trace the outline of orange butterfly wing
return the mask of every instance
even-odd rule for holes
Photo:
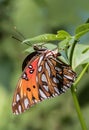
[[[17,114],[21,113],[25,110],[27,109],[34,104],[40,100],[39,97],[38,88],[36,80],[37,70],[37,66],[39,58],[40,57],[35,57],[35,60],[33,57],[31,61],[29,61],[25,69],[24,70],[22,75],[18,82],[17,87],[15,91],[15,93],[13,99],[12,107],[13,113]]]

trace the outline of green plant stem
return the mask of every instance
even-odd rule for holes
[[[76,93],[74,84],[71,88],[71,91],[74,103],[78,117],[82,128],[82,130],[87,130],[86,125],[81,112],[79,104]]]
[[[89,67],[89,63],[87,64],[86,65],[78,77],[74,84],[75,88],[76,88],[78,83],[81,79],[88,68]]]
[[[70,64],[72,67],[72,61],[73,57],[74,49],[78,41],[76,40],[74,40],[74,43],[72,45],[70,55]]]
[[[76,110],[81,124],[81,126],[83,130],[87,130],[85,122],[82,115],[78,101],[75,89],[76,89],[78,83],[83,76],[87,69],[88,69],[89,65],[89,63],[87,64],[86,65],[83,70],[80,74],[75,82],[71,88],[71,91],[73,98]]]
[[[77,85],[77,84],[80,80],[84,74],[86,70],[88,65],[86,66],[85,66],[84,70],[83,70],[76,81],[76,83],[72,85],[71,90],[72,95],[74,103],[78,117],[82,128],[82,130],[87,130],[85,122],[81,112],[78,100],[75,89],[76,89]],[[72,46],[70,54],[70,64],[72,67],[72,62],[74,50],[77,43],[77,41],[75,40]]]

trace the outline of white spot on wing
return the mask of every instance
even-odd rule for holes
[[[39,66],[38,71],[39,72],[43,71],[42,70],[42,66]]]
[[[49,51],[46,55],[46,57],[51,56],[53,55],[52,51]]]
[[[18,93],[16,96],[16,101],[18,102],[20,99],[20,97]]]
[[[47,62],[51,65],[53,65],[51,61],[47,58]]]
[[[67,91],[63,88],[60,89],[64,92]]]
[[[20,88],[22,84],[22,79],[20,82],[20,86],[19,84]]]
[[[70,69],[68,69],[68,73],[69,71],[72,75],[75,81],[76,75],[77,74]]]
[[[55,94],[52,94],[53,97],[55,97]]]
[[[56,94],[55,92],[55,96],[58,96],[57,92]]]
[[[38,82],[38,77],[36,75],[36,82]]]
[[[48,62],[45,62],[45,66],[48,72],[48,73],[50,77],[50,68],[48,64],[46,63]]]
[[[64,85],[63,87],[66,91],[68,88],[68,87]]]
[[[67,87],[71,87],[72,83],[73,82],[69,82],[68,84],[67,82]]]
[[[45,74],[42,74],[41,80],[45,82],[47,82],[47,80]]]
[[[44,85],[43,84],[43,88],[48,92],[49,88],[48,90],[48,86]]]
[[[21,105],[18,106],[19,113],[23,112],[21,110]]]
[[[16,104],[16,102],[13,102],[12,106],[14,107]]]
[[[19,114],[17,110],[16,109],[15,113],[17,116]]]
[[[51,95],[54,97],[59,96],[57,95],[59,94],[55,93]]]
[[[23,76],[24,80],[26,77],[26,73],[24,73]]]
[[[33,68],[32,65],[27,66],[31,69]]]
[[[39,89],[40,96],[45,99],[47,99],[47,97],[41,89]]]
[[[24,105],[27,110],[29,103],[28,98],[25,98],[24,101]]]
[[[43,59],[44,55],[42,55],[42,57],[41,55],[38,63],[38,66],[40,66],[40,64]]]
[[[62,69],[57,67],[55,67],[55,70],[59,72],[63,70]]]
[[[53,77],[54,84],[55,83],[59,83],[59,80],[55,77]]]
[[[37,100],[35,99],[34,98],[34,102],[37,103]]]
[[[67,79],[72,80],[74,79],[70,76],[66,75],[64,75]]]
[[[59,94],[59,91],[57,87],[54,87],[55,92],[58,94]]]

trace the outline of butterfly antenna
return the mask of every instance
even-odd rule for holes
[[[23,41],[18,38],[14,36],[12,36],[12,38],[17,40],[21,42]]]
[[[15,25],[14,29],[21,38],[23,38],[24,41],[25,39],[25,38],[23,34],[19,31],[17,29]]]
[[[14,27],[15,32],[17,32],[17,33],[20,36],[20,38],[17,38],[18,37],[12,36],[12,38],[13,38],[21,42],[23,42],[23,40],[25,40],[26,39],[23,34],[20,31],[17,30],[16,26]],[[29,46],[31,44],[29,41],[24,43]],[[21,39],[23,39],[22,41]],[[20,38],[22,38],[20,39]]]
[[[13,39],[15,39],[20,42],[23,42],[23,40],[20,40],[22,39],[15,37],[17,36],[12,36]],[[24,43],[29,46],[29,43],[27,42]]]

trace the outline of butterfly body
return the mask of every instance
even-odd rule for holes
[[[13,113],[18,114],[22,113],[23,112],[27,109],[31,107],[33,105],[45,99],[52,97],[54,97],[60,94],[65,92],[68,89],[66,88],[70,88],[75,79],[76,75],[75,72],[73,72],[70,66],[64,63],[57,58],[58,57],[58,53],[57,50],[51,51],[47,49],[41,49],[35,48],[35,52],[34,52],[27,56],[27,57],[24,61],[22,66],[23,72],[18,82],[17,86],[13,99],[12,107]]]

